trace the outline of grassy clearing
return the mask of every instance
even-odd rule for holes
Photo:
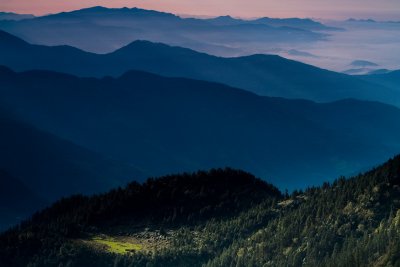
[[[103,236],[96,236],[92,238],[89,242],[93,243],[98,246],[100,246],[105,250],[108,252],[118,254],[126,254],[134,251],[138,251],[142,250],[142,246],[141,245],[125,241],[126,240],[118,240],[114,238],[107,236],[101,235]]]
[[[88,246],[102,252],[112,253],[124,255],[133,252],[140,252],[142,253],[153,252],[170,247],[172,240],[176,234],[173,230],[169,230],[162,234],[161,235],[160,230],[154,230],[144,229],[135,233],[126,234],[126,235],[121,234],[115,235],[111,234],[102,234],[102,233],[87,235],[91,237],[84,239],[80,239],[79,241]],[[117,232],[123,232],[122,230]]]

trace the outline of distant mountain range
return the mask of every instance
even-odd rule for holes
[[[18,14],[10,12],[0,12],[0,21],[3,20],[12,20],[16,21],[26,19],[30,19],[35,18],[35,16],[30,14]]]
[[[346,98],[379,101],[400,106],[400,91],[394,84],[378,84],[354,77],[321,69],[298,62],[271,55],[255,55],[246,57],[230,58],[215,57],[188,49],[143,41],[137,41],[130,44],[109,54],[101,55],[85,52],[81,50],[67,46],[59,46],[53,47],[33,45],[3,31],[0,31],[0,63],[18,71],[37,69],[50,70],[68,73],[81,76],[92,76],[96,77],[111,76],[118,76],[129,70],[141,70],[171,77],[183,77],[223,83],[232,86],[246,89],[260,95],[293,98],[301,98],[321,102],[335,101]]]
[[[362,22],[371,23],[375,23],[376,21],[372,19],[357,19],[352,18],[345,20],[348,22]]]
[[[373,62],[364,60],[356,60],[352,62],[351,63],[350,65],[354,67],[374,67],[379,66],[379,65]]]
[[[112,9],[101,7],[95,7],[75,11],[49,15],[21,21],[0,21],[0,28],[23,38],[32,43],[47,45],[70,45],[87,51],[103,53],[111,52],[128,44],[135,40],[146,40],[182,46],[218,55],[233,55],[242,50],[243,44],[248,42],[268,44],[313,42],[323,39],[328,35],[319,31],[332,29],[309,19],[276,19],[264,18],[252,21],[246,21],[230,19],[234,23],[222,24],[217,22],[222,19],[208,20],[189,18],[181,18],[172,14],[135,8]]]
[[[327,104],[317,104],[310,101],[263,97],[245,91],[214,83],[178,78],[167,78],[143,72],[129,72],[118,78],[82,78],[53,72],[37,71],[16,74],[8,69],[2,69],[0,76],[0,105],[15,113],[18,117],[40,129],[84,148],[120,162],[125,162],[149,176],[223,166],[233,166],[251,171],[276,183],[279,187],[292,189],[319,183],[322,177],[328,179],[365,169],[400,150],[400,109],[375,102],[366,102],[354,100],[344,100]],[[90,170],[102,170],[93,166]],[[75,157],[72,149],[71,158]]]
[[[378,75],[385,74],[391,72],[391,70],[386,69],[382,69],[364,68],[355,68],[353,69],[349,69],[343,72],[344,73],[350,75],[359,75],[357,76],[366,75],[364,76],[371,75]],[[396,85],[390,84],[386,85],[391,88],[396,88]],[[369,79],[364,79],[367,80]]]
[[[324,31],[339,30],[343,30],[339,28],[331,27],[327,26],[321,23],[310,19],[290,18],[272,18],[266,17],[254,19],[244,20],[245,19],[234,18],[230,16],[222,16],[208,19],[205,20],[215,25],[228,25],[251,24],[264,24],[269,26],[280,27],[285,27],[298,28],[306,30]]]

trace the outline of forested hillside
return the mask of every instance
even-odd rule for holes
[[[0,262],[5,266],[201,266],[400,266],[400,155],[381,166],[366,173],[348,179],[340,178],[330,184],[282,195],[277,189],[247,173],[230,169],[169,176],[149,180],[142,185],[133,183],[122,189],[118,188],[106,194],[91,197],[77,196],[61,200],[49,208],[37,214],[30,220],[0,236]]]

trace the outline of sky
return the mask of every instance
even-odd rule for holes
[[[369,18],[380,20],[395,20],[400,21],[400,0],[69,0],[0,0],[0,11],[40,15],[74,10],[93,6],[118,7],[136,7],[163,11],[178,14],[202,16],[211,16],[228,15],[245,18],[264,17],[303,17],[326,19]]]

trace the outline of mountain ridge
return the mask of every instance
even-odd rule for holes
[[[329,31],[336,30],[343,30],[343,29],[332,27],[330,27],[309,18],[279,18],[263,17],[252,19],[245,19],[235,18],[231,16],[227,15],[208,19],[205,20],[209,22],[220,25],[245,24],[263,24],[271,26],[278,26],[283,27],[281,26],[298,27],[303,29],[318,30],[316,31],[323,30]]]
[[[230,47],[229,43],[245,44],[249,41],[255,41],[269,43],[275,43],[290,40],[297,43],[307,43],[325,39],[328,34],[321,31],[314,31],[309,29],[296,27],[299,23],[275,26],[264,23],[256,23],[252,25],[247,23],[228,25],[216,25],[206,20],[191,18],[182,18],[173,14],[134,8],[109,9],[101,7],[97,7],[49,15],[22,21],[3,21],[0,25],[1,29],[23,37],[28,41],[36,44],[53,45],[70,45],[88,51],[100,53],[108,53],[126,45],[134,40],[146,40],[184,46],[210,53],[235,54],[244,48]],[[247,34],[242,34],[248,29]],[[290,26],[290,30],[284,26]]]
[[[35,18],[35,16],[31,14],[19,14],[11,12],[0,12],[0,20],[17,20],[30,19]]]
[[[319,102],[327,102],[347,98],[358,98],[364,100],[375,100],[400,106],[400,93],[394,86],[378,84],[354,77],[325,70],[301,63],[272,55],[257,55],[234,58],[225,58],[212,56],[185,48],[183,48],[145,41],[136,41],[109,54],[101,55],[86,52],[67,46],[50,47],[33,45],[20,48],[0,42],[1,52],[0,63],[19,71],[34,69],[44,69],[69,73],[74,75],[99,77],[106,76],[118,76],[129,70],[140,70],[154,73],[165,76],[189,78],[223,83],[235,87],[246,89],[261,95],[291,98],[304,98]]]
[[[397,136],[400,132],[400,124],[394,123],[400,119],[400,110],[392,106],[374,102],[366,102],[354,100],[340,101],[327,104],[318,104],[310,101],[263,97],[250,92],[216,83],[180,78],[168,78],[148,73],[131,71],[119,78],[81,78],[74,76],[44,71],[32,71],[24,73],[16,73],[8,71],[0,74],[0,105],[11,108],[21,117],[42,129],[93,151],[136,166],[146,174],[155,176],[165,173],[196,170],[221,166],[236,166],[254,173],[260,177],[270,177],[280,187],[300,187],[301,181],[313,184],[318,183],[321,175],[332,176],[369,167],[383,158],[392,156],[399,144]],[[295,159],[302,154],[302,160],[297,162],[289,169],[279,167],[285,158]],[[302,177],[294,181],[285,180],[292,176]],[[74,103],[73,113],[69,103]],[[314,164],[318,165],[318,169],[310,167]],[[354,158],[361,159],[355,163]]]

